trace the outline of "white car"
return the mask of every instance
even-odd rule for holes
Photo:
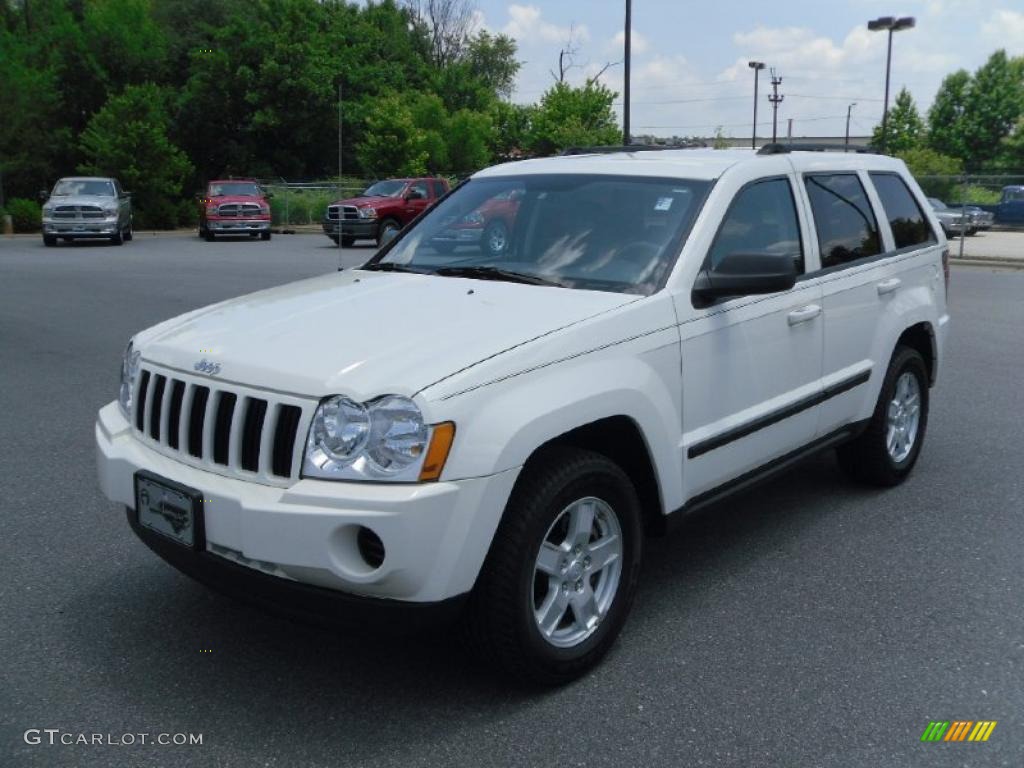
[[[840,463],[856,478],[886,487],[903,481],[919,457],[947,330],[947,243],[930,206],[901,161],[879,156],[797,151],[764,150],[603,152],[512,163],[480,171],[359,268],[286,285],[188,313],[141,332],[127,345],[118,400],[101,409],[95,429],[100,486],[109,498],[125,506],[134,533],[171,564],[215,588],[286,611],[333,621],[396,620],[402,628],[457,618],[485,658],[520,677],[553,684],[580,675],[606,652],[626,620],[638,581],[645,537],[820,450],[837,447]],[[497,197],[518,199],[505,250],[435,250],[430,244],[453,217],[466,217]]]

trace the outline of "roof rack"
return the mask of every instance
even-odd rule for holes
[[[796,151],[839,152],[851,152],[861,154],[873,154],[874,150],[869,147],[840,145],[820,143],[769,143],[764,145],[757,151],[757,155],[766,155],[783,154]]]
[[[605,154],[629,152],[675,150],[682,149],[707,148],[706,142],[688,142],[668,145],[653,145],[639,144],[616,146],[595,146],[569,147],[561,152],[559,156],[566,156],[590,154]]]

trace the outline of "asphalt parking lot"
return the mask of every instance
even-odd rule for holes
[[[1020,766],[1024,760],[1024,481],[1019,469],[1024,398],[1024,271],[955,266],[951,286],[953,328],[945,371],[934,394],[926,446],[912,479],[891,492],[866,491],[845,481],[830,455],[814,459],[779,480],[688,520],[671,537],[651,541],[632,619],[604,664],[574,685],[544,693],[520,690],[492,676],[446,637],[398,640],[373,633],[355,636],[293,623],[219,597],[171,569],[131,536],[122,510],[104,500],[96,486],[92,434],[95,411],[115,397],[120,354],[130,334],[160,320],[220,299],[361,262],[372,248],[339,250],[317,234],[209,244],[190,236],[140,237],[129,245],[44,248],[38,238],[0,239],[0,478],[2,514],[0,604],[0,766],[202,766],[632,766]],[[22,734],[32,728],[91,734],[202,733],[202,746],[27,745]],[[921,743],[920,736],[930,720],[997,720],[988,743]],[[366,317],[349,330],[372,334],[373,317]]]

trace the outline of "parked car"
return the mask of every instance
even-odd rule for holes
[[[117,246],[133,239],[133,220],[130,193],[124,191],[116,178],[106,177],[66,177],[59,180],[50,192],[42,191],[40,195],[44,202],[42,209],[42,235],[45,246],[55,246],[59,239],[70,241],[81,239],[105,239]]]
[[[1024,225],[1024,185],[1011,185],[1003,188],[1000,201],[995,211],[995,221],[1001,225],[1019,226]]]
[[[271,223],[270,194],[264,191],[256,181],[249,179],[210,180],[204,193],[198,196],[199,206],[199,236],[210,242],[214,241],[217,235],[243,235],[264,240],[271,240]]]
[[[322,224],[324,233],[336,243],[340,242],[345,247],[350,247],[356,240],[365,239],[374,240],[380,246],[393,237],[404,227],[448,192],[450,186],[444,178],[427,177],[418,178],[390,179],[376,182],[356,197],[335,201],[328,206]]]
[[[970,218],[970,227],[976,231],[974,232],[988,230],[993,226],[995,217],[993,213],[974,205],[967,205],[966,211]]]
[[[896,486],[910,474],[921,452],[929,416],[929,392],[942,368],[948,327],[948,246],[938,219],[902,161],[884,156],[792,151],[674,150],[548,158],[506,164],[479,172],[356,269],[326,275],[199,309],[140,332],[126,345],[118,398],[100,410],[96,427],[100,487],[124,508],[134,534],[169,563],[218,590],[295,614],[338,622],[394,621],[402,629],[458,619],[482,657],[518,678],[557,684],[584,673],[608,650],[626,621],[639,579],[646,537],[819,451],[833,448],[848,475],[869,485]],[[441,253],[432,245],[451,225],[502,200],[518,203],[505,249]]]
[[[976,234],[977,230],[974,224],[970,213],[965,214],[962,207],[950,207],[937,198],[927,198],[933,209],[936,217],[940,223],[947,238],[962,233],[970,236]]]

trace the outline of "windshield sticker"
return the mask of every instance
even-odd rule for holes
[[[673,202],[673,197],[659,197],[654,207],[654,210],[659,211],[669,211]]]

